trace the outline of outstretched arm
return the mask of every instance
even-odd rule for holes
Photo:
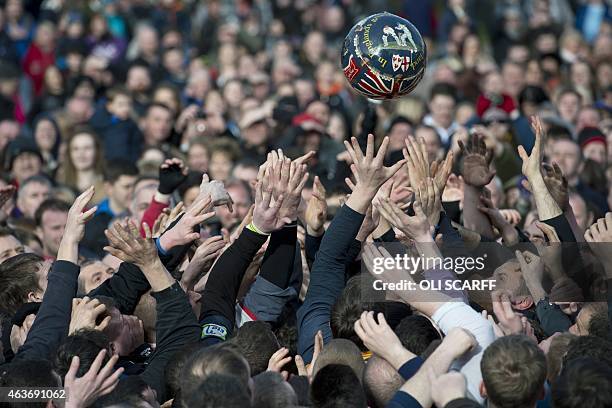
[[[360,148],[356,138],[351,138],[351,143],[344,142],[352,161],[351,169],[356,179],[356,185],[354,191],[335,217],[325,234],[311,272],[309,288],[304,303],[298,311],[298,352],[308,363],[312,357],[314,336],[320,329],[326,342],[330,340],[332,336],[329,324],[332,306],[344,287],[344,279],[348,252],[360,228],[367,210],[378,190],[403,164],[403,160],[388,168],[383,166],[383,162],[389,142],[388,138],[384,139],[377,154],[374,154],[374,136],[369,134],[365,156]]]
[[[465,227],[477,232],[482,236],[491,238],[494,236],[491,224],[487,216],[478,209],[483,189],[492,179],[495,175],[495,171],[490,168],[493,156],[493,152],[487,149],[483,137],[474,133],[465,145],[462,141],[458,141],[462,152],[461,170],[464,181],[464,199],[463,214]]]
[[[144,224],[145,238],[141,237],[135,224],[130,221],[126,227],[116,223],[109,232],[110,245],[106,250],[125,262],[130,262],[139,266],[145,275],[152,289],[151,295],[157,300],[156,310],[157,314],[156,329],[158,342],[155,352],[149,357],[147,367],[141,375],[146,382],[156,391],[158,401],[165,401],[165,381],[164,372],[167,364],[175,353],[187,344],[198,341],[200,330],[186,295],[180,286],[165,268],[157,254],[157,249],[151,235],[148,225]]]
[[[55,351],[63,339],[67,335],[71,317],[72,305],[72,299],[76,296],[80,267],[76,264],[78,259],[78,244],[83,237],[85,224],[93,215],[97,208],[93,207],[87,211],[83,211],[93,196],[94,190],[93,185],[78,197],[70,208],[64,234],[58,252],[57,259],[49,273],[47,287],[37,316],[23,346],[19,350],[14,359],[48,359]]]
[[[543,158],[543,148],[545,135],[541,120],[537,117],[532,117],[532,127],[535,133],[535,144],[529,156],[522,145],[518,147],[518,152],[523,162],[522,171],[529,181],[535,201],[539,220],[544,221],[557,217],[562,214],[562,210],[549,191],[541,171],[541,167]]]

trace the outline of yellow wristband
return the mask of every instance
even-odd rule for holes
[[[253,222],[252,222],[247,225],[247,229],[248,229],[251,231],[261,235],[265,235],[267,236],[271,234],[262,231],[258,228],[257,228]]]

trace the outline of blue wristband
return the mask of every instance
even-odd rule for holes
[[[167,252],[162,246],[160,242],[160,238],[156,238],[154,241],[157,249],[160,254],[165,256],[166,255],[168,254],[168,250]]]

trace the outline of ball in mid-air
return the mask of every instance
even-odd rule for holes
[[[341,62],[345,76],[353,88],[361,94],[370,99],[392,99],[406,95],[414,89],[423,77],[426,65],[426,46],[418,30],[407,20],[387,12],[383,12],[366,17],[353,26],[345,38],[341,56]]]

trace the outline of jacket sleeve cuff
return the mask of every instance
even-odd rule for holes
[[[186,296],[186,295],[179,283],[176,282],[164,290],[157,292],[151,292],[151,296],[153,296],[158,303],[163,303],[173,299],[179,296]]]
[[[397,391],[389,403],[388,402],[387,408],[400,408],[398,407],[407,408],[422,408],[421,404],[411,395],[403,391]]]
[[[424,362],[422,358],[417,356],[406,362],[400,367],[398,371],[404,380],[410,379],[420,368]]]

